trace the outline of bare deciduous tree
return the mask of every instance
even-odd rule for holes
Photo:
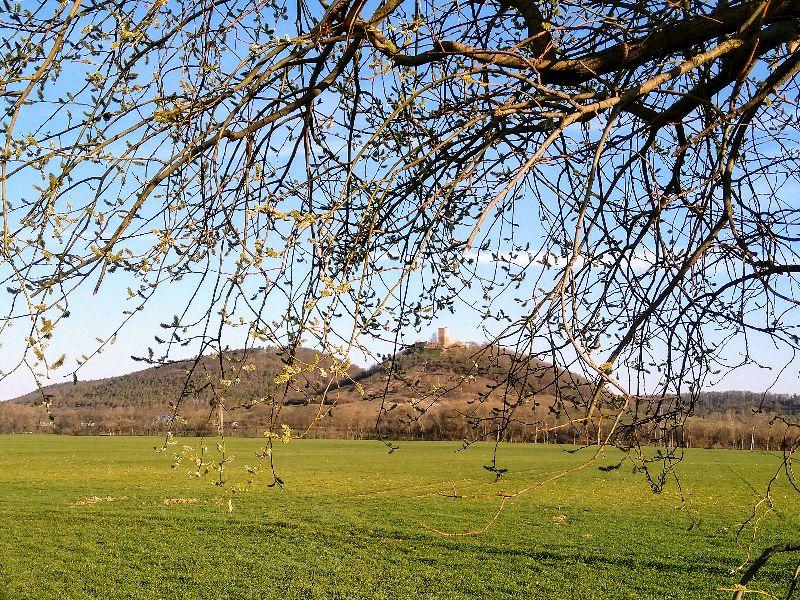
[[[478,310],[494,343],[510,348],[517,359],[508,385],[492,391],[507,398],[494,421],[499,433],[512,421],[515,406],[536,396],[527,390],[532,355],[593,381],[591,393],[556,401],[574,428],[604,432],[599,442],[635,446],[639,427],[657,424],[664,437],[690,413],[697,394],[711,374],[766,360],[750,346],[758,337],[769,339],[789,365],[798,348],[798,91],[800,2],[771,0],[727,2],[470,1],[462,3],[411,0],[307,2],[209,0],[199,3],[174,0],[123,2],[76,0],[3,5],[0,92],[4,106],[1,172],[3,227],[1,275],[9,295],[0,329],[27,322],[29,346],[19,365],[40,373],[59,367],[66,358],[49,355],[47,343],[77,297],[118,279],[130,283],[131,305],[120,325],[162,287],[195,286],[189,305],[167,322],[154,362],[182,343],[200,352],[224,349],[224,331],[239,327],[253,341],[295,349],[303,340],[339,358],[377,337],[398,344],[401,331],[428,322],[444,310]],[[288,362],[281,383],[317,366]],[[800,442],[793,422],[784,443],[790,457]],[[345,359],[327,368],[336,379],[347,369]],[[224,384],[216,406],[224,410]]]

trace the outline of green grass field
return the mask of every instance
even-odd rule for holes
[[[0,598],[493,598],[726,598],[732,594],[718,589],[739,580],[732,572],[746,555],[735,543],[735,529],[746,517],[780,459],[765,453],[694,450],[680,466],[681,479],[700,527],[692,527],[673,483],[661,494],[654,494],[641,474],[634,474],[629,465],[607,473],[594,466],[512,500],[489,531],[472,537],[444,537],[423,528],[423,524],[450,531],[481,528],[497,510],[498,499],[446,498],[439,491],[471,495],[518,489],[585,460],[590,449],[571,454],[551,446],[505,445],[500,450],[500,463],[510,471],[498,484],[482,467],[491,457],[488,444],[454,454],[457,443],[400,443],[400,450],[390,456],[379,442],[294,441],[276,450],[277,467],[286,484],[285,490],[261,486],[232,496],[206,479],[189,479],[186,468],[170,469],[171,457],[153,452],[154,438],[81,438],[50,436],[0,436]],[[800,536],[800,496],[780,480],[773,493],[775,512],[761,521],[756,547]],[[798,556],[777,558],[757,581],[759,589],[780,593]],[[256,462],[254,455],[262,440],[228,440],[235,458],[230,471]],[[610,449],[597,466],[616,463],[622,455]],[[116,500],[79,503],[93,496]]]

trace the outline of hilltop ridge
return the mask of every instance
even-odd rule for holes
[[[504,424],[504,439],[566,443],[589,442],[591,433],[569,425],[569,420],[583,415],[594,384],[569,370],[533,358],[520,356],[498,346],[455,343],[440,335],[439,341],[418,342],[366,369],[308,348],[297,348],[293,359],[277,348],[237,350],[195,361],[183,360],[104,379],[56,384],[0,404],[0,432],[49,432],[79,434],[153,434],[173,426],[182,434],[209,435],[216,431],[216,408],[221,400],[226,410],[226,434],[260,435],[271,426],[287,425],[296,434],[313,437],[364,438],[380,435],[409,439],[493,439],[500,423]],[[775,435],[771,415],[800,413],[797,395],[761,395],[748,392],[704,392],[692,418],[676,430],[691,444],[744,447],[759,438],[767,448]],[[600,403],[610,408],[619,399],[604,390]],[[762,399],[764,413],[752,414]],[[48,410],[41,406],[43,398],[49,402]],[[645,438],[658,433],[644,431]]]
[[[591,384],[569,372],[532,359],[521,361],[500,347],[457,344],[447,347],[415,344],[367,370],[307,348],[296,349],[293,363],[283,351],[273,348],[229,352],[223,357],[203,357],[198,361],[178,361],[110,378],[52,385],[9,401],[0,412],[0,428],[72,433],[119,432],[151,432],[162,428],[174,411],[186,422],[186,432],[207,433],[215,427],[211,409],[222,394],[231,426],[240,433],[259,434],[279,410],[281,422],[304,432],[314,422],[308,435],[358,437],[373,435],[380,414],[379,430],[388,434],[414,437],[429,428],[434,437],[469,437],[480,422],[512,407],[523,424],[543,419],[556,396],[566,403],[579,403]],[[294,375],[287,386],[282,378],[289,364]],[[40,405],[46,398],[52,418],[48,420]],[[18,407],[16,419],[11,419],[8,414],[11,406]]]
[[[216,356],[204,356],[197,360],[180,360],[109,378],[54,384],[13,399],[8,402],[32,406],[41,403],[46,397],[55,405],[63,408],[100,407],[132,407],[171,406],[181,397],[208,402],[213,398],[212,381],[218,389],[220,381],[231,381],[231,386],[225,386],[225,398],[232,403],[244,403],[275,392],[275,379],[283,370],[289,359],[285,352],[275,348],[253,348],[245,350],[232,350]],[[298,363],[330,365],[331,358],[317,351],[298,347],[293,355]],[[299,385],[287,395],[292,398],[314,389],[320,382],[320,377],[309,373],[299,373]],[[347,375],[355,377],[362,371],[358,366],[348,365]]]

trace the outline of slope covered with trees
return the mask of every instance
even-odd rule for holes
[[[298,436],[354,438],[497,440],[589,444],[597,441],[598,429],[587,430],[579,418],[581,408],[594,391],[590,380],[532,357],[525,361],[498,347],[417,348],[413,346],[365,370],[348,363],[339,378],[330,378],[333,359],[313,350],[298,348],[293,361],[275,348],[235,351],[194,361],[179,361],[108,379],[64,383],[50,386],[0,405],[0,432],[40,431],[77,434],[162,432],[170,429],[192,435],[218,434],[219,404],[224,403],[228,417],[226,435],[259,435],[277,424],[286,425]],[[784,427],[779,418],[800,413],[799,397],[766,393],[755,399],[750,392],[703,392],[692,417],[672,432],[675,445],[715,447],[758,448],[778,447]],[[660,443],[662,432],[658,427],[639,426],[627,434],[637,443]],[[641,398],[642,404],[659,402],[662,413],[678,412],[672,400]],[[612,411],[622,399],[607,392],[599,409]],[[289,363],[294,365],[296,377],[280,383]]]

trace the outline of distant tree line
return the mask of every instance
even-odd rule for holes
[[[751,414],[761,412],[777,414],[788,416],[800,414],[800,394],[778,393],[768,393],[736,390],[728,391],[711,391],[701,393],[695,408],[697,414],[733,411],[740,413]]]
[[[333,406],[324,406],[323,417],[303,437],[349,439],[372,439],[381,436],[397,440],[431,440],[504,441],[511,442],[592,445],[609,432],[602,426],[582,427],[572,423],[564,416],[555,416],[537,408],[529,421],[514,421],[501,428],[501,417],[494,417],[491,408],[466,416],[460,405],[441,405],[419,414],[407,406],[399,406],[375,428],[376,405],[370,401]],[[120,406],[104,404],[61,407],[50,414],[44,407],[8,402],[0,403],[0,433],[46,433],[76,435],[156,435],[165,433],[170,427],[178,434],[192,436],[208,436],[217,434],[213,408],[206,401],[185,401],[178,419],[173,421],[169,406],[159,404]],[[699,403],[699,416],[690,417],[680,424],[666,428],[669,443],[679,448],[732,448],[746,450],[779,450],[787,427],[782,414],[774,411],[776,407],[797,413],[797,396],[791,395],[767,394],[762,412],[743,409],[738,400],[746,401],[751,392],[710,392],[703,395],[710,403]],[[255,437],[262,436],[270,421],[270,409],[262,404],[231,412],[225,435]],[[309,404],[283,406],[283,421],[297,433],[302,433],[320,406]],[[656,446],[664,443],[665,429],[662,422],[648,427],[639,426],[629,434],[631,443]]]

